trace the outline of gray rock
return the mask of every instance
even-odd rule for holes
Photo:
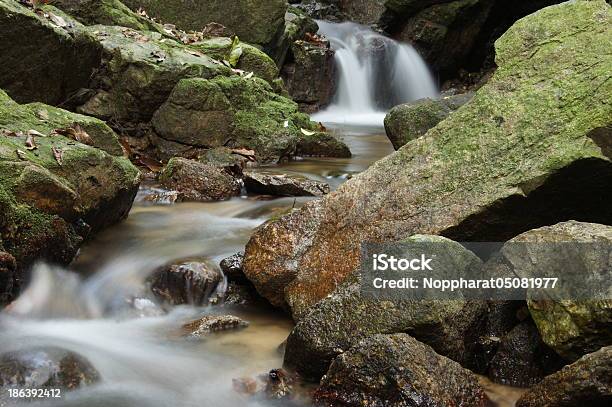
[[[255,172],[245,172],[243,178],[245,186],[248,192],[258,194],[263,194],[279,196],[322,196],[327,194],[331,191],[329,185],[318,181],[297,178],[284,175],[273,175]]]
[[[221,273],[213,267],[204,259],[187,259],[187,260],[164,267],[156,272],[151,279],[151,289],[158,298],[166,303],[173,305],[189,304],[197,306],[202,305],[206,305],[222,279]]]
[[[236,316],[230,315],[208,315],[198,319],[187,323],[182,326],[183,335],[192,338],[200,338],[209,334],[219,332],[231,330],[235,330],[248,327],[249,323]]]

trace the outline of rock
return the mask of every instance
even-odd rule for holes
[[[189,259],[165,267],[156,272],[151,279],[151,288],[154,294],[161,300],[172,305],[177,305],[186,304],[198,306],[207,304],[211,296],[215,291],[218,285],[222,280],[222,275],[218,270],[210,266],[205,260],[199,259]]]
[[[131,10],[119,0],[54,0],[52,5],[64,11],[82,23],[88,25],[92,25],[99,24],[103,25],[128,27],[136,30],[149,31],[157,31],[162,32],[163,27]]]
[[[218,148],[209,149],[202,153],[198,157],[198,161],[205,164],[214,166],[223,169],[229,173],[240,177],[250,161],[252,157],[243,155],[245,152],[238,150],[234,150],[224,147],[216,147]]]
[[[242,263],[244,255],[242,251],[224,259],[220,262],[220,267],[226,277],[231,281],[236,281],[243,282],[247,281],[242,268]]]
[[[345,21],[347,20],[357,22],[366,25],[371,25],[378,22],[386,9],[386,5],[391,2],[384,0],[353,0],[349,1],[343,0],[303,0],[300,7],[317,19],[325,19],[335,21]]]
[[[284,18],[287,7],[285,0],[214,0],[186,2],[179,0],[124,0],[125,4],[134,10],[141,8],[146,10],[150,16],[157,18],[166,23],[171,23],[184,30],[200,30],[207,24],[213,22],[221,24],[234,32],[244,41],[255,44],[264,45],[271,43],[278,34],[283,31]]]
[[[255,150],[258,162],[278,161],[282,157],[290,156],[294,153],[297,141],[302,133],[301,128],[308,129],[314,126],[307,115],[298,112],[298,105],[290,100],[274,93],[267,82],[257,78],[247,79],[235,76],[230,78],[218,77],[210,80],[198,79],[181,80],[175,88],[165,104],[156,112],[152,123],[157,134],[162,138],[190,146],[207,148],[223,146]]]
[[[516,407],[555,407],[586,406],[601,407],[608,406],[612,400],[612,351],[612,347],[608,346],[598,351],[587,355],[556,373],[549,376],[522,396],[517,403]]]
[[[325,157],[344,158],[351,158],[352,154],[349,148],[345,143],[329,133],[317,132],[311,136],[303,134],[301,135],[297,145],[296,155],[303,156]]]
[[[518,236],[507,243],[502,250],[504,260],[511,268],[511,272],[519,276],[534,275],[534,270],[538,270],[541,276],[542,270],[579,270],[589,284],[606,284],[610,267],[609,259],[602,250],[612,251],[612,226],[570,221],[529,231]],[[535,299],[529,290],[527,293],[529,310],[542,336],[543,341],[560,355],[572,362],[583,355],[612,344],[612,332],[609,327],[612,322],[612,300],[607,299],[609,295],[600,300],[570,300],[565,298],[550,300]],[[597,245],[579,244],[572,247],[572,256],[558,257],[558,245],[550,244],[559,242],[594,243],[604,244],[606,246]],[[517,242],[534,244],[516,247]]]
[[[303,39],[307,33],[315,34],[318,30],[318,26],[316,22],[300,9],[290,6],[285,15],[285,28],[283,34],[277,38],[274,46],[270,47],[270,54],[276,62],[277,66],[281,67],[293,58],[291,47],[294,42]]]
[[[428,346],[421,343],[406,334],[375,335],[364,340],[335,359],[328,370],[314,396],[316,402],[323,406],[335,406],[340,405],[349,407],[380,406],[412,406],[416,407],[447,406],[483,407],[487,405],[488,400],[476,377],[470,372],[455,362],[437,354]]]
[[[13,297],[12,292],[14,282],[16,270],[16,261],[14,257],[8,253],[1,251],[1,244],[0,247],[0,306],[6,305],[10,300]]]
[[[182,158],[172,158],[160,174],[159,179],[162,186],[178,191],[178,201],[199,201],[222,200],[231,198],[240,194],[241,188],[240,183],[230,174],[221,168]]]
[[[243,70],[248,73],[252,72],[257,76],[271,83],[279,76],[279,70],[275,62],[265,53],[259,49],[251,45],[245,43],[241,43],[241,47],[243,51],[236,68]],[[192,44],[192,47],[217,60],[221,61],[227,59],[232,47],[232,39],[225,37],[216,37]]]
[[[485,303],[459,300],[447,301],[389,301],[362,296],[360,283],[356,281],[347,281],[331,294],[309,309],[304,308],[292,302],[292,310],[298,322],[288,338],[284,364],[309,379],[317,379],[324,374],[332,359],[356,344],[360,340],[374,334],[408,332],[414,337],[430,345],[439,353],[469,366],[474,358],[472,347],[481,333],[479,328],[486,309]],[[481,263],[475,255],[458,244],[439,237],[415,236],[411,241],[429,241],[445,243],[444,247],[451,255],[457,269],[457,275],[464,275],[470,270]],[[276,300],[272,303],[277,305],[283,301],[282,293],[276,292],[277,297],[271,296],[279,282],[274,280],[268,283],[270,287],[257,285],[259,293],[269,299]]]
[[[282,400],[291,403],[288,405],[293,405],[292,400],[295,396],[294,389],[300,378],[283,369],[272,369],[269,373],[261,375],[255,378],[247,377],[233,379],[233,386],[235,391],[242,394],[250,396],[257,396],[264,399],[271,400]],[[296,406],[304,404],[296,403]]]
[[[274,175],[250,171],[244,173],[243,180],[248,193],[281,196],[322,196],[327,194],[331,191],[329,185],[318,181],[297,178],[284,175]]]
[[[249,323],[235,316],[229,315],[222,315],[218,316],[214,315],[208,315],[188,323],[182,326],[183,336],[187,336],[193,338],[199,338],[216,332],[239,329],[248,327]]]
[[[242,282],[229,281],[227,288],[222,297],[222,304],[227,305],[252,306],[266,304],[257,293],[255,289],[251,284],[246,282],[242,283]]]
[[[3,398],[7,390],[12,388],[25,389],[48,389],[75,390],[81,387],[91,385],[99,381],[100,376],[91,363],[81,356],[72,352],[57,348],[22,350],[5,354],[0,357],[0,387]]]
[[[18,272],[14,281],[21,281],[24,272],[35,261],[46,261],[54,263],[67,264],[72,260],[84,238],[125,218],[130,210],[140,182],[140,172],[125,158],[112,155],[102,150],[76,141],[75,137],[115,153],[122,152],[115,134],[101,122],[41,104],[21,106],[9,99],[5,93],[0,92],[0,143],[0,239],[5,250],[16,258]],[[49,133],[52,128],[69,126],[74,130],[80,128],[79,132],[63,132],[73,137]],[[83,136],[86,128],[88,137]]]
[[[400,105],[395,107],[389,112],[385,118],[385,128],[387,136],[397,150],[410,141],[425,135],[427,132],[449,116],[453,112],[471,100],[475,94],[469,93],[446,97],[439,99],[423,99],[412,103]]]
[[[495,382],[514,387],[529,387],[538,383],[547,375],[561,368],[564,363],[555,353],[542,342],[538,330],[532,321],[526,321],[516,326],[502,339],[499,347],[489,366],[488,376]]]
[[[416,233],[439,234],[457,241],[502,242],[535,227],[573,218],[611,225],[612,163],[604,139],[611,124],[612,106],[606,102],[612,86],[606,79],[612,62],[609,57],[594,65],[606,52],[601,46],[612,34],[612,12],[604,0],[571,2],[545,9],[518,22],[497,43],[497,71],[487,84],[480,89],[472,101],[420,138],[410,142],[397,152],[379,161],[341,186],[336,192],[316,201],[306,203],[301,209],[258,229],[246,246],[243,269],[260,293],[274,304],[289,307],[299,304],[299,314],[325,297],[359,267],[361,241],[378,242],[399,240]],[[570,109],[566,100],[573,100]]]
[[[100,65],[101,50],[95,38],[79,23],[52,7],[46,6],[44,12],[59,16],[65,21],[65,27],[60,27],[51,20],[12,0],[0,0],[0,53],[3,61],[0,65],[0,88],[6,90],[9,95],[21,104],[36,101],[55,105],[69,101],[73,94],[81,88],[87,88],[94,69]]]
[[[334,60],[334,52],[330,47],[328,42],[317,44],[299,40],[294,42],[291,47],[294,62],[284,66],[283,75],[287,89],[293,100],[299,104],[302,111],[313,113],[328,105],[331,101],[335,93],[336,70]]]

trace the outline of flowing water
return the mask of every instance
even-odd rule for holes
[[[332,47],[335,51],[335,60],[338,71],[337,92],[332,104],[325,110],[314,115],[313,119],[325,123],[331,127],[358,130],[368,129],[372,130],[381,129],[386,112],[393,106],[427,97],[438,97],[438,89],[426,64],[412,46],[400,43],[373,31],[368,27],[350,22],[334,23],[319,21],[319,33],[329,39]]]

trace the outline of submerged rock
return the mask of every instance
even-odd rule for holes
[[[191,259],[167,266],[156,272],[151,279],[151,289],[156,296],[161,300],[172,305],[177,305],[186,304],[198,306],[207,304],[211,296],[215,291],[218,285],[222,280],[222,276],[220,272],[209,264],[203,259]]]
[[[230,315],[208,315],[188,323],[182,326],[183,336],[187,336],[193,338],[199,338],[215,332],[240,329],[248,327],[249,323],[236,316]]]
[[[100,380],[99,374],[88,360],[75,353],[57,348],[47,348],[43,349],[24,350],[3,354],[0,358],[0,388],[3,392],[2,397],[10,388],[27,389],[51,389],[74,390],[83,386],[92,385]]]
[[[235,391],[242,394],[250,396],[255,396],[263,399],[272,400],[282,400],[285,402],[291,402],[296,395],[295,388],[299,381],[297,376],[283,369],[274,369],[266,374],[259,375],[255,378],[247,377],[233,379],[233,386]],[[302,405],[301,403],[296,405]]]
[[[423,344],[406,334],[375,335],[364,340],[334,360],[315,394],[315,399],[320,405],[327,406],[368,407],[383,406],[393,407],[410,406],[418,407],[445,406],[486,407],[488,400],[476,377],[472,373],[453,361],[437,354],[428,346]]]
[[[240,194],[241,186],[239,182],[230,174],[221,168],[182,158],[172,158],[158,177],[162,186],[178,191],[178,201],[199,201],[222,200],[231,198]]]
[[[571,407],[578,406],[601,407],[609,406],[612,399],[612,347],[608,346],[596,352],[584,356],[573,364],[565,367],[560,371],[547,377],[537,385],[532,388],[520,398],[516,405],[518,407]]]
[[[455,95],[438,99],[423,99],[412,103],[400,105],[395,107],[389,112],[385,118],[385,128],[387,136],[397,150],[410,141],[422,136],[445,119],[453,112],[471,100],[475,94],[472,93]]]
[[[512,273],[521,276],[535,275],[535,269],[542,275],[542,271],[554,272],[560,270],[580,270],[582,278],[590,284],[606,284],[609,278],[610,268],[610,260],[609,255],[612,251],[612,226],[571,221],[532,230],[522,234],[511,240],[501,251],[505,262],[511,269]],[[527,294],[529,310],[542,336],[543,341],[566,359],[573,361],[585,354],[612,344],[612,301],[609,294],[599,300],[576,299],[572,300],[566,298],[546,300],[534,299],[533,293],[528,290]],[[559,247],[553,243],[579,243],[572,246],[571,255],[558,256]],[[531,243],[517,248],[516,242]]]
[[[568,2],[544,9],[516,23],[497,43],[497,71],[488,83],[482,87],[471,101],[422,137],[413,141],[344,184],[335,192],[259,229],[250,240],[245,251],[244,271],[260,292],[274,304],[293,308],[297,303],[300,315],[330,293],[360,266],[360,243],[398,240],[417,233],[440,234],[458,241],[504,241],[533,228],[571,218],[611,224],[612,164],[604,138],[611,123],[612,107],[607,101],[611,91],[607,73],[612,62],[603,47],[612,34],[612,14],[610,6],[602,0]]]
[[[254,172],[245,172],[243,178],[244,183],[248,192],[258,194],[263,194],[279,196],[322,196],[327,194],[331,191],[329,185],[318,181],[306,179],[300,179],[284,175],[276,175]]]
[[[407,332],[417,339],[430,345],[439,353],[466,365],[471,365],[474,358],[472,346],[480,334],[479,325],[486,309],[484,303],[458,300],[448,301],[388,301],[366,297],[362,295],[360,283],[356,281],[347,282],[307,311],[296,304],[292,304],[294,312],[299,311],[299,321],[289,336],[287,342],[285,356],[285,365],[310,379],[318,379],[324,374],[331,360],[363,339],[374,334]],[[466,275],[471,268],[481,263],[475,255],[458,244],[439,237],[414,237],[420,241],[426,239],[448,243],[443,246],[452,256],[457,269],[457,275]],[[264,296],[282,301],[282,293],[277,293],[277,297],[270,297],[269,292],[279,285],[275,280],[266,285],[266,290],[259,292]]]

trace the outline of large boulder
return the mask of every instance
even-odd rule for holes
[[[501,251],[504,263],[508,265],[512,273],[521,276],[527,276],[546,271],[552,277],[564,277],[557,274],[561,269],[573,281],[577,277],[570,277],[576,271],[580,271],[580,280],[591,285],[603,285],[609,281],[610,259],[612,252],[612,226],[571,221],[529,231],[518,236],[507,243]],[[529,310],[542,336],[543,341],[566,359],[573,361],[585,354],[612,344],[612,307],[611,292],[607,292],[601,299],[572,298],[566,293],[549,294],[548,300],[543,300],[531,291],[527,291]],[[560,244],[566,245],[576,243],[565,249],[572,255],[559,256]],[[550,297],[552,295],[561,296],[561,298]]]
[[[36,101],[54,104],[67,103],[74,93],[82,88],[87,88],[92,75],[100,63],[101,49],[95,38],[79,23],[52,7],[45,7],[45,14],[39,14],[13,0],[0,0],[0,53],[2,60],[0,67],[0,88],[6,90],[17,102],[24,103]]]
[[[474,95],[471,93],[463,94],[444,97],[440,99],[422,99],[412,103],[404,104],[394,107],[387,115],[384,122],[386,133],[394,147],[397,150],[410,141],[422,136],[445,119],[452,113],[471,100]]]
[[[413,337],[430,345],[439,353],[466,365],[472,365],[472,344],[476,342],[485,308],[485,304],[477,302],[459,300],[447,301],[418,301],[400,300],[390,301],[367,297],[362,295],[360,282],[356,281],[347,281],[335,291],[310,309],[305,316],[306,310],[293,303],[293,311],[301,318],[288,338],[285,355],[285,363],[287,367],[293,368],[306,377],[316,380],[324,373],[332,359],[364,338],[373,334],[409,332]],[[480,265],[481,261],[471,252],[465,249],[459,244],[440,237],[415,236],[410,241],[416,242],[433,242],[439,244],[450,254],[456,275],[465,275]],[[272,298],[267,294],[276,287],[270,287],[265,291],[259,291],[268,298]],[[283,298],[278,297],[276,304],[282,302]]]
[[[242,39],[250,43],[264,45],[271,43],[284,27],[284,19],[288,4],[283,0],[198,0],[186,2],[182,0],[124,0],[125,4],[135,10],[142,8],[150,15],[159,19],[165,23],[172,23],[185,30],[200,30],[207,24],[213,22],[220,23],[234,32]]]
[[[408,143],[397,152],[381,160],[343,185],[335,192],[259,229],[246,246],[244,271],[263,295],[275,304],[291,307],[299,303],[300,313],[326,296],[360,266],[360,242],[378,242],[401,239],[416,233],[439,234],[457,241],[504,241],[532,228],[569,219],[586,220],[601,223],[612,223],[612,165],[609,144],[612,108],[608,101],[612,83],[607,79],[612,61],[604,46],[612,37],[612,10],[604,0],[570,2],[544,9],[516,23],[496,44],[498,69],[489,82],[477,92],[473,100],[423,136]]]
[[[234,77],[218,77],[209,80],[201,79],[186,79],[179,82],[166,102],[155,114],[152,121],[154,129],[161,138],[189,146],[204,148],[224,146],[253,149],[259,162],[277,161],[281,158],[293,155],[302,134],[301,129],[311,129],[314,125],[307,115],[298,112],[297,103],[274,93],[268,83],[258,78]]]
[[[453,361],[437,354],[428,346],[423,344],[406,334],[376,335],[364,340],[334,360],[316,392],[314,398],[322,406],[371,407],[383,406],[394,407],[410,406],[419,407],[449,406],[482,407],[489,405],[487,396],[478,382],[476,376]]]
[[[18,270],[23,270],[35,260],[45,260],[58,263],[69,263],[76,253],[80,244],[88,235],[112,224],[127,216],[139,186],[140,174],[127,158],[116,156],[88,144],[98,145],[112,152],[119,153],[116,135],[101,122],[40,104],[21,106],[14,102],[5,93],[0,92],[0,190],[0,238],[5,251],[15,257]],[[22,280],[18,273],[16,280]]]
[[[587,355],[556,373],[547,377],[537,385],[532,388],[519,399],[516,405],[518,407],[571,407],[578,406],[601,407],[608,406],[612,400],[612,347],[608,346],[596,352]]]

